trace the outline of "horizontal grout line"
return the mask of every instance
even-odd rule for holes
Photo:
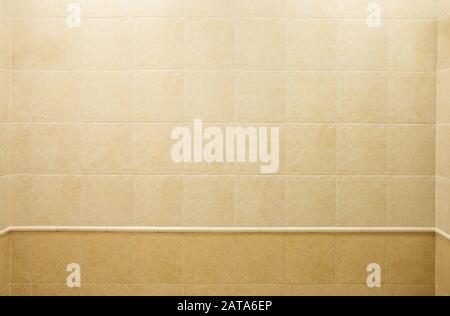
[[[196,69],[184,68],[154,69],[143,69],[141,66],[136,68],[62,68],[58,69],[44,68],[28,68],[24,69],[20,68],[4,69],[13,72],[188,72],[186,73],[193,72],[273,72],[296,73],[372,73],[382,73],[387,74],[391,73],[396,74],[403,73],[432,74],[436,74],[436,69],[430,70],[363,70],[341,69],[328,69],[330,70],[317,69],[301,70],[287,67],[285,68],[269,68],[265,69],[251,68],[239,68],[241,69],[227,68],[205,69],[200,68]]]
[[[306,20],[333,21],[367,21],[367,16],[340,16],[318,17],[296,16],[240,16],[236,15],[216,16],[196,16],[192,15],[156,16],[135,16],[131,15],[127,16],[82,16],[82,20],[106,20],[129,21],[170,19],[171,20],[196,19],[219,19],[242,20],[277,20],[275,21]],[[425,22],[437,22],[437,17],[427,17],[419,18],[415,17],[411,18],[407,17],[383,17],[379,19],[384,22],[406,22],[410,21]],[[59,20],[63,21],[67,20],[67,16],[6,16],[12,20]]]
[[[250,173],[218,173],[202,174],[182,172],[170,174],[142,173],[144,174],[136,173],[110,174],[88,173],[34,173],[12,173],[0,175],[0,177],[20,176],[23,177],[40,177],[38,176],[47,177],[184,177],[242,177],[297,177],[301,178],[316,177],[324,177],[335,178],[339,177],[346,178],[361,178],[365,177],[388,178],[436,178],[435,174],[391,174],[393,175],[385,174],[374,175],[372,174],[296,174],[282,173],[272,174]],[[450,180],[450,179],[443,177],[437,177],[443,179]]]
[[[414,126],[418,125],[431,126],[435,126],[436,123],[401,122],[383,122],[379,123],[367,122],[313,122],[291,121],[233,121],[222,121],[206,120],[202,123],[207,124],[214,123],[224,125],[226,124],[231,126],[223,126],[226,127],[249,126],[257,124],[288,125],[309,125],[352,126],[366,126],[364,125],[373,126],[405,126],[409,125]],[[193,124],[193,120],[184,120],[182,121],[83,121],[7,121],[0,121],[0,124],[8,124],[23,125],[27,124],[32,125],[42,125],[46,124],[51,125],[114,125],[112,124],[121,125],[128,125],[132,126],[143,125],[166,125]],[[438,123],[438,125],[450,125],[450,123]]]
[[[430,227],[338,227],[180,227],[172,226],[174,227],[128,226],[34,226],[12,226],[0,231],[0,235],[6,234],[10,232],[110,232],[133,233],[437,233],[445,238],[450,240],[450,235],[438,229]]]

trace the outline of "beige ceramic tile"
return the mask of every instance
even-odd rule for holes
[[[416,18],[431,19],[436,18],[436,1],[432,0],[398,0],[396,1],[389,1],[388,5],[390,18]]]
[[[333,177],[288,177],[286,180],[286,226],[294,227],[309,226],[316,227],[320,226],[329,227],[335,226],[336,214],[336,179]]]
[[[180,296],[184,295],[183,289],[183,285],[133,285],[131,288],[133,296]]]
[[[215,18],[190,18],[185,20],[184,47],[184,67],[190,69],[232,69],[234,66],[235,25],[233,19]]]
[[[284,258],[284,245],[283,237],[279,235],[265,234],[241,234],[235,236],[235,258],[234,277],[237,283],[246,284],[272,284],[276,283],[281,284],[284,280],[283,266]]]
[[[436,21],[389,21],[389,69],[396,70],[434,71],[436,65]]]
[[[183,20],[176,18],[168,19],[146,19],[134,21],[134,66],[140,69],[178,69],[182,67],[183,63]]]
[[[444,19],[440,20],[438,26],[438,57],[437,61],[438,69],[450,69],[450,42],[449,38],[450,30],[450,15],[447,15]]]
[[[109,225],[116,226],[127,226],[132,224],[133,218],[133,183],[131,177],[109,176],[90,176],[82,178],[82,219],[84,225],[103,226]]]
[[[434,285],[434,272],[435,258],[434,236],[427,234],[420,235],[408,234],[403,234],[399,235],[388,235],[386,238],[386,284],[411,284]]]
[[[184,285],[184,295],[187,296],[234,296],[236,287],[237,286],[225,284],[217,285],[191,284],[193,285]]]
[[[78,288],[69,288],[64,284],[33,284],[32,287],[32,296],[42,297],[47,296],[55,297],[56,296],[80,296],[82,292],[82,289]]]
[[[332,21],[314,20],[291,20],[287,22],[287,66],[289,69],[304,70],[335,70],[337,63],[337,54],[338,32],[337,22]]]
[[[33,248],[32,241],[32,233],[13,233],[11,236],[11,283],[31,283],[33,280],[33,268],[34,264],[31,251],[29,250]]]
[[[236,67],[240,69],[279,69],[284,67],[286,62],[286,22],[274,19],[237,19],[236,24]]]
[[[381,227],[385,226],[386,220],[386,206],[385,179],[382,177],[338,177],[337,186],[337,226],[373,227]]]
[[[450,70],[446,71],[440,72],[437,73],[437,121],[439,123],[450,123],[450,90],[446,87],[450,86]]]
[[[344,125],[338,126],[337,135],[337,172],[340,174],[368,174],[366,175],[383,174],[386,172],[386,127],[382,125]]]
[[[183,185],[181,177],[159,176],[142,176],[140,177],[135,177],[133,182],[134,186],[133,191],[133,224],[141,226],[177,226],[182,224],[182,207]]]
[[[150,1],[144,0],[134,0],[135,16],[142,17],[152,17],[175,16],[183,16],[183,4],[184,0],[154,0]]]
[[[450,242],[442,237],[437,235],[436,242],[436,286],[445,293],[450,293]]]
[[[8,235],[2,235],[4,236],[0,236],[0,271],[2,271],[0,274],[0,289],[2,289],[8,286],[9,286],[11,279],[11,271],[10,248],[10,236]]]
[[[433,227],[435,222],[435,180],[431,177],[394,177],[387,179],[386,183],[387,207],[387,226],[400,227]]]
[[[435,108],[436,100],[436,77],[434,73],[391,73],[389,76],[389,95],[388,118],[388,122],[415,123],[434,123],[436,119],[436,112]]]
[[[392,174],[408,174],[431,175],[435,173],[435,142],[436,136],[435,127],[431,125],[400,125],[396,126],[392,125],[387,128],[387,158],[388,172]]]
[[[235,196],[234,225],[239,226],[283,226],[284,222],[285,202],[285,185],[284,178],[272,176],[238,176],[235,181]]]
[[[334,0],[317,0],[313,1],[307,0],[286,0],[286,5],[287,13],[286,13],[288,17],[310,17],[315,18],[336,17],[338,9],[338,2]]]
[[[133,284],[175,284],[182,283],[183,273],[183,241],[180,235],[172,234],[136,234],[134,238],[133,251]]]
[[[447,149],[450,148],[450,125],[441,125],[437,127],[437,167],[436,171],[438,176],[445,177],[450,179],[450,151]]]
[[[229,284],[233,283],[234,259],[234,235],[228,235],[196,234],[185,237],[183,241],[183,247],[184,259],[183,264],[184,278],[184,282],[190,284]]]
[[[25,296],[31,296],[32,294],[32,284],[24,283],[22,284],[18,283],[16,284],[11,284],[11,296],[20,296],[18,297]]]
[[[183,224],[186,226],[198,227],[205,226],[233,226],[234,196],[234,177],[198,176],[194,177],[183,177]]]
[[[447,233],[450,233],[450,180],[438,177],[436,180],[436,226],[441,230]]]
[[[320,122],[336,122],[337,98],[337,77],[335,73],[329,72],[296,72],[287,74],[287,121],[311,122],[315,123]]]
[[[335,239],[332,235],[310,234],[300,234],[285,237],[285,282],[296,284],[330,284],[334,283],[335,273]]]
[[[335,288],[335,295],[338,296],[384,296],[385,294],[385,289],[383,288],[370,288],[366,285],[356,284],[357,285],[348,284],[346,285],[336,285]]]
[[[287,139],[286,166],[287,173],[292,174],[334,174],[336,171],[336,126],[329,124],[295,125],[289,124],[286,129]]]
[[[305,284],[301,285],[284,285],[284,295],[287,296],[334,296],[334,285],[316,284]]]
[[[286,114],[286,76],[281,72],[268,72],[238,72],[236,75],[236,121],[273,122],[284,121]]]
[[[85,283],[98,283],[129,284],[132,280],[132,272],[133,250],[132,244],[133,240],[133,235],[129,234],[113,233],[86,233],[82,235],[82,243],[83,259],[82,263],[83,271],[83,279]],[[88,287],[84,285],[84,291]]]
[[[421,296],[435,296],[435,287],[432,285],[387,285],[386,288],[386,296],[416,296],[414,297]]]
[[[388,100],[388,83],[387,76],[382,73],[361,73],[345,72],[338,75],[338,121],[344,123],[380,123],[386,121]]]
[[[225,16],[230,17],[234,15],[235,0],[184,0],[184,11],[186,16],[191,16],[214,17],[216,16],[223,17]]]
[[[235,0],[235,6],[236,16],[241,17],[283,17],[285,14],[286,0]]]

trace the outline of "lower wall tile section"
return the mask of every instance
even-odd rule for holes
[[[10,260],[10,235],[2,235],[0,238],[0,296],[9,296],[10,294],[11,277]]]
[[[398,295],[431,296],[435,294],[435,252],[435,238],[433,234],[276,234],[154,233],[33,233],[17,232],[11,234],[12,262],[12,278],[11,295],[51,295],[184,295],[188,296],[215,295],[245,296],[250,295],[292,296],[349,295]],[[67,275],[66,268],[69,263],[80,263],[82,275],[82,287],[78,289],[68,289],[65,284]],[[381,265],[382,287],[372,289],[365,284],[368,276],[367,266],[373,263]],[[443,284],[437,288],[446,293],[448,284]],[[438,241],[438,252],[442,250],[439,245],[443,241]]]
[[[436,296],[450,296],[450,241],[440,236],[436,236],[436,241]]]

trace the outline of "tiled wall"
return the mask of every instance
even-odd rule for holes
[[[7,123],[8,117],[10,97],[10,19],[9,0],[0,0],[0,232],[9,226],[9,212],[7,188],[7,184],[9,169],[9,127]],[[0,296],[9,294],[10,288],[10,267],[9,236],[0,236]]]
[[[12,291],[13,295],[228,295],[428,295],[434,295],[434,236],[425,234],[343,234],[339,235],[327,234],[154,234],[62,233],[12,233]],[[71,263],[80,263],[82,267],[82,289],[68,289],[65,285],[67,275],[66,266]],[[366,284],[367,274],[366,269],[369,263],[379,263],[382,267],[382,288],[369,289]]]
[[[437,113],[437,152],[436,217],[437,227],[448,234],[450,234],[450,1],[446,0],[440,0],[438,3],[438,49],[437,78],[438,82]],[[436,276],[437,294],[441,295],[445,294],[450,295],[450,241],[441,238],[437,238],[436,263]]]
[[[66,1],[17,0],[12,2],[12,152],[11,200],[13,225],[260,226],[392,226],[434,227],[436,21],[434,1],[381,1],[383,21],[380,28],[369,28],[366,22],[368,1],[336,1],[316,2],[295,0],[137,1],[81,1],[83,15],[80,29],[66,27]],[[281,172],[271,176],[260,176],[259,165],[227,164],[177,165],[170,159],[171,129],[177,125],[190,124],[195,117],[214,125],[269,125],[282,127]]]

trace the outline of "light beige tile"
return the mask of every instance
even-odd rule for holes
[[[185,20],[184,47],[184,67],[188,69],[232,69],[234,65],[235,39],[235,27],[234,20],[230,18],[190,18]]]
[[[234,225],[239,226],[283,226],[284,222],[285,202],[285,183],[283,177],[267,176],[238,176],[235,181],[235,196]]]
[[[377,174],[384,174],[386,171],[386,161],[387,157],[386,148],[386,127],[382,125],[340,125],[337,130],[337,172],[340,174],[366,174],[370,175]]]
[[[134,285],[131,287],[132,295],[135,296],[180,296],[184,295],[183,289],[183,285]]]
[[[196,176],[194,177],[183,177],[183,224],[187,226],[197,227],[206,226],[233,226],[234,196],[234,177],[211,176]]]
[[[345,123],[369,123],[386,122],[388,101],[388,83],[387,76],[382,73],[361,73],[345,72],[338,75],[338,121]]]
[[[450,293],[450,242],[442,237],[437,235],[436,240],[436,286],[445,293]]]
[[[374,263],[380,265],[381,269],[382,282],[384,282],[385,252],[385,239],[383,235],[375,234],[346,234],[336,236],[336,284],[362,284],[366,285],[369,274],[367,271],[368,266]]]
[[[329,124],[296,125],[290,124],[287,127],[287,142],[286,165],[286,169],[289,174],[334,174],[336,171],[336,126]]]
[[[31,218],[27,219],[35,225],[76,226],[81,224],[81,178],[77,176],[36,176],[31,178],[31,195],[30,199],[31,203]]]
[[[18,283],[16,284],[11,284],[11,296],[20,296],[18,297],[25,296],[31,296],[32,294],[32,284],[24,283],[22,284]]]
[[[435,296],[435,287],[432,285],[387,285],[386,288],[386,296],[416,296],[414,297],[421,296]]]
[[[436,180],[436,227],[445,232],[450,234],[450,180],[438,177]]]
[[[389,69],[396,70],[434,71],[436,65],[436,25],[435,21],[389,21]]]
[[[435,217],[434,213],[435,207],[435,180],[431,177],[395,177],[387,179],[386,183],[387,205],[387,226],[400,227],[433,227],[435,222]]]
[[[307,0],[286,0],[287,16],[290,17],[310,17],[314,18],[337,17],[338,3],[336,0],[317,0],[313,1]]]
[[[183,4],[184,0],[154,0],[150,1],[146,0],[134,0],[134,6],[135,10],[134,15],[138,17],[162,17],[166,16],[177,17],[183,15]]]
[[[284,285],[284,295],[287,296],[334,296],[334,285],[316,284],[305,284],[301,285]]]
[[[130,296],[133,294],[134,286],[127,284],[86,284],[82,289],[81,295],[89,297],[90,296],[107,296],[111,297]]]
[[[296,72],[287,74],[287,121],[312,122],[336,122],[337,100],[337,77],[335,73],[329,72]]]
[[[289,69],[304,70],[335,70],[337,63],[337,54],[338,32],[337,22],[332,21],[314,20],[291,20],[287,22],[287,66]]]
[[[218,285],[214,285],[210,284],[206,285],[201,284],[194,284],[190,285],[184,285],[184,295],[187,296],[234,296],[236,287],[235,285],[222,284]]]
[[[437,38],[438,44],[438,54],[437,63],[438,69],[446,69],[450,68],[450,42],[449,38],[450,30],[450,15],[447,15],[445,19],[440,20],[438,26]]]
[[[82,33],[82,44],[81,61],[83,68],[94,69],[129,69],[133,64],[133,21],[125,19],[121,20],[103,19],[87,19],[83,21],[83,27],[80,28]]]
[[[386,223],[386,204],[385,181],[384,177],[338,177],[337,186],[337,226],[373,227],[383,227]]]
[[[386,237],[386,284],[415,284],[430,285],[434,284],[435,247],[434,246],[434,236],[427,234],[422,235],[407,234],[391,235]]]
[[[133,240],[133,235],[129,234],[113,233],[86,233],[82,235],[82,242],[83,260],[82,262],[84,283],[95,283],[130,284],[132,280],[132,272],[133,250],[132,244]],[[86,290],[87,286],[82,287]],[[109,288],[113,288],[109,284]]]
[[[190,284],[229,284],[233,283],[234,247],[234,239],[233,235],[226,235],[196,234],[187,236],[183,241],[184,257],[183,268],[184,266],[184,282]]]
[[[33,238],[31,233],[13,233],[11,236],[11,283],[31,283],[33,280],[33,269],[35,262],[33,261],[32,252],[30,249],[33,249]]]
[[[236,24],[236,67],[240,69],[279,69],[284,67],[286,62],[286,22],[274,19],[237,19]]]
[[[396,126],[392,125],[387,128],[387,156],[388,172],[392,174],[408,174],[431,175],[435,172],[435,127],[430,125],[400,125]]]
[[[368,14],[373,11],[369,9],[369,5],[374,2],[370,0],[337,0],[338,6],[338,15],[341,17],[347,17],[356,18],[354,17],[363,18],[367,18]],[[388,10],[389,0],[377,0],[375,3],[379,5],[380,9],[381,18],[387,18],[388,14]]]
[[[32,284],[31,288],[32,294],[32,296],[42,297],[49,296],[53,297],[58,296],[80,296],[82,292],[82,289],[78,288],[69,288],[64,284],[47,284],[43,283],[45,284]]]
[[[185,78],[184,85],[185,93],[184,97],[185,115],[186,120],[202,119],[206,121],[218,121],[231,122],[234,118],[235,94],[235,77],[233,72],[212,71],[214,72],[197,71],[199,72],[186,72],[184,78]]]
[[[181,235],[171,234],[138,234],[134,236],[133,251],[133,284],[177,284],[183,282],[183,241]]]
[[[183,102],[184,88],[183,73],[176,71],[152,71],[150,72],[137,72],[133,73],[133,92],[132,99],[134,111],[134,121],[150,121],[154,122],[161,121],[183,121]]]
[[[217,17],[232,17],[234,14],[235,0],[185,0],[184,3],[184,11],[186,16]]]
[[[82,256],[81,241],[80,235],[76,233],[32,233],[32,253],[31,257],[32,263],[33,283],[66,283],[67,273],[67,267],[69,264],[76,263],[81,265]]]
[[[59,72],[41,71],[15,71],[11,73],[11,106],[11,119],[15,121],[23,121],[27,122],[34,121],[50,121],[54,122],[61,121],[78,121],[80,118],[81,87],[82,83],[79,72],[71,72],[63,71]]]
[[[284,255],[283,237],[279,235],[265,234],[240,234],[235,237],[235,256],[234,278],[237,283],[246,284],[279,284],[283,283],[284,277],[283,269]]]
[[[362,285],[358,284],[355,285],[349,284],[345,285],[336,285],[335,288],[335,295],[338,296],[384,296],[385,294],[385,289],[383,288],[370,288],[366,285]]]
[[[66,19],[12,19],[12,25],[11,36],[15,39],[12,43],[12,67],[16,69],[63,69],[76,68],[80,66],[82,61],[81,34],[85,27],[81,28],[68,28],[66,25]]]
[[[8,179],[8,192],[9,196],[10,204],[11,225],[29,225],[32,217],[31,210],[32,202],[31,198],[32,178],[31,176],[10,176]]]
[[[80,3],[82,9],[85,14],[90,17],[128,17],[133,15],[134,1],[118,0],[81,0]]]
[[[25,173],[30,172],[31,142],[30,125],[24,124],[12,124],[10,127],[10,165],[11,171],[18,173]]]
[[[286,76],[281,72],[238,72],[236,75],[236,121],[273,122],[284,121],[286,114]]]
[[[29,137],[30,147],[29,165],[31,170],[35,172],[60,173],[77,173],[80,169],[80,160],[81,130],[79,126],[66,124],[39,124],[30,126],[30,133]]]
[[[335,273],[335,239],[333,235],[311,234],[299,234],[285,237],[285,283],[300,284],[330,284],[334,283]]]
[[[0,70],[0,121],[5,121],[9,120],[12,115],[12,109],[11,109],[9,104],[11,96],[10,94],[12,87],[12,75],[11,75],[9,70]]]
[[[134,21],[134,66],[140,69],[180,69],[183,64],[183,35],[184,29],[182,20],[177,18],[168,18],[166,19],[146,19]]]
[[[11,271],[10,248],[10,236],[8,235],[2,235],[4,236],[0,236],[0,271],[2,271],[0,274],[0,289],[2,289],[10,285],[11,279]]]
[[[265,297],[272,296],[283,296],[284,294],[284,289],[283,285],[262,285],[258,284],[260,285],[239,285],[235,286],[235,289],[234,296],[238,296],[242,297],[247,296],[261,296]]]
[[[318,227],[322,226],[327,227],[335,226],[336,222],[336,177],[288,177],[286,180],[286,226],[295,227],[307,226]]]
[[[435,108],[436,100],[436,76],[432,73],[391,73],[389,76],[389,95],[388,122],[415,123],[433,123],[436,119],[436,112]]]
[[[134,172],[149,174],[174,174],[181,173],[182,165],[176,163],[172,160],[171,153],[172,147],[177,141],[171,139],[172,130],[176,127],[176,125],[168,124],[135,124],[133,127],[133,162],[132,166]]]
[[[109,122],[116,121],[120,122],[127,121],[131,121],[133,117],[132,99],[130,97],[133,91],[133,75],[131,72],[117,71],[107,71],[103,72],[82,72],[79,79],[81,82],[81,117],[83,122],[99,122],[104,121]]]
[[[236,0],[235,3],[235,8],[236,16],[241,17],[281,17],[285,16],[286,0]]]
[[[348,70],[385,70],[388,63],[387,26],[383,21],[380,28],[371,28],[367,26],[365,20],[343,20],[339,22],[338,62],[339,69]]]
[[[133,185],[131,177],[109,176],[88,176],[82,178],[82,219],[84,225],[88,225],[103,226],[107,225],[118,226],[127,226],[132,224],[133,218]]]
[[[396,1],[389,1],[388,7],[389,9],[389,18],[416,18],[431,19],[436,18],[436,1],[432,0],[398,0]]]
[[[97,174],[101,173],[106,174],[113,174],[126,173],[131,170],[132,156],[132,129],[131,125],[123,124],[90,124],[82,126],[82,163],[84,172]]]
[[[63,0],[55,1],[49,0],[45,1],[25,0],[18,0],[10,3],[11,15],[15,17],[62,17],[66,16],[66,10],[67,6],[70,2],[70,0]]]
[[[437,123],[450,123],[450,92],[448,88],[447,88],[450,84],[450,70],[448,71],[438,72],[437,75]]]
[[[447,149],[450,148],[450,125],[441,125],[437,127],[437,147],[436,151],[437,155],[437,175],[443,177],[450,179],[450,151]]]
[[[182,177],[158,176],[142,176],[140,177],[135,177],[133,181],[134,186],[133,191],[133,224],[141,226],[177,226],[182,224],[182,208],[183,190]]]
[[[448,0],[438,0],[437,3],[438,18],[441,18],[445,16],[450,13],[450,1]]]

